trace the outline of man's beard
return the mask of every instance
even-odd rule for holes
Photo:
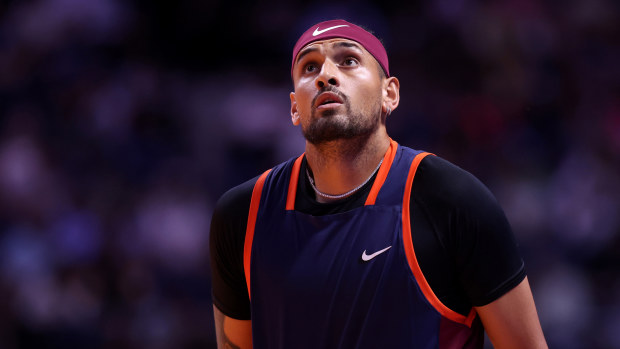
[[[306,140],[315,145],[320,145],[331,141],[340,140],[347,140],[357,138],[367,138],[375,132],[379,126],[381,117],[381,107],[378,101],[367,110],[365,116],[363,111],[352,111],[349,99],[340,93],[339,94],[343,99],[343,103],[340,108],[318,111],[313,107],[310,124],[302,128],[302,132]],[[335,114],[341,113],[340,116]]]

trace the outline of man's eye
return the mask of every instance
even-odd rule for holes
[[[304,71],[307,72],[312,72],[316,71],[317,67],[315,64],[308,64],[307,66],[306,64]]]
[[[346,66],[354,66],[358,64],[358,61],[354,58],[348,57],[350,58],[346,58],[343,62],[343,65]]]

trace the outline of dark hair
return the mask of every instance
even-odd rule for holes
[[[368,32],[377,38],[381,44],[385,47],[384,41],[380,37],[376,35],[374,31],[369,29],[363,25],[362,25],[355,23],[351,23],[361,28]],[[383,79],[387,78],[387,75],[385,71],[377,59],[375,57],[375,60],[379,69],[378,68],[380,78]]]

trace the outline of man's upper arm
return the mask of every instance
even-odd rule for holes
[[[214,304],[213,309],[215,322],[215,326],[218,349],[252,349],[251,320],[238,320],[224,315]]]
[[[482,306],[498,299],[521,283],[526,276],[524,262],[520,254],[515,236],[503,210],[499,203],[491,192],[484,184],[471,174],[464,171],[459,180],[455,182],[455,199],[450,229],[451,247],[454,252],[456,264],[459,268],[459,277],[468,297],[474,306]]]
[[[433,233],[413,234],[414,246],[420,246],[416,250],[422,270],[434,291],[443,302],[454,310],[466,315],[473,306],[480,306],[488,304],[497,299],[518,285],[525,277],[525,269],[511,228],[500,205],[487,187],[471,174],[455,165],[439,157],[429,156],[421,162],[414,184],[414,194],[411,211],[418,225],[425,224],[425,229]]]
[[[435,172],[433,177],[439,181],[435,186],[435,195],[445,209],[440,211],[448,214],[444,220],[450,222],[446,228],[448,233],[444,238],[457,267],[457,274],[464,291],[479,315],[487,333],[496,348],[545,348],[546,346],[522,260],[517,247],[516,239],[501,207],[487,187],[471,174],[441,159],[431,159],[428,164]]]
[[[252,191],[257,177],[228,191],[218,200],[212,217],[210,233],[210,252],[212,284],[212,297],[213,303],[223,314],[234,319],[245,320],[250,320],[250,304],[243,266],[243,251],[248,214]]]
[[[496,349],[515,348],[547,348],[547,346],[539,321],[533,298],[528,281],[526,277],[520,284],[501,297],[487,305],[475,308],[491,341]]]

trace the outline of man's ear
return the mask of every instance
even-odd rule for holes
[[[382,109],[383,107],[383,112],[387,115],[392,112],[398,107],[400,98],[399,92],[400,86],[399,80],[395,77],[389,77],[384,80],[383,85],[383,102]]]
[[[291,105],[291,118],[293,125],[297,126],[300,123],[299,118],[299,114],[297,108],[297,103],[295,97],[295,93],[291,91],[290,95]]]

